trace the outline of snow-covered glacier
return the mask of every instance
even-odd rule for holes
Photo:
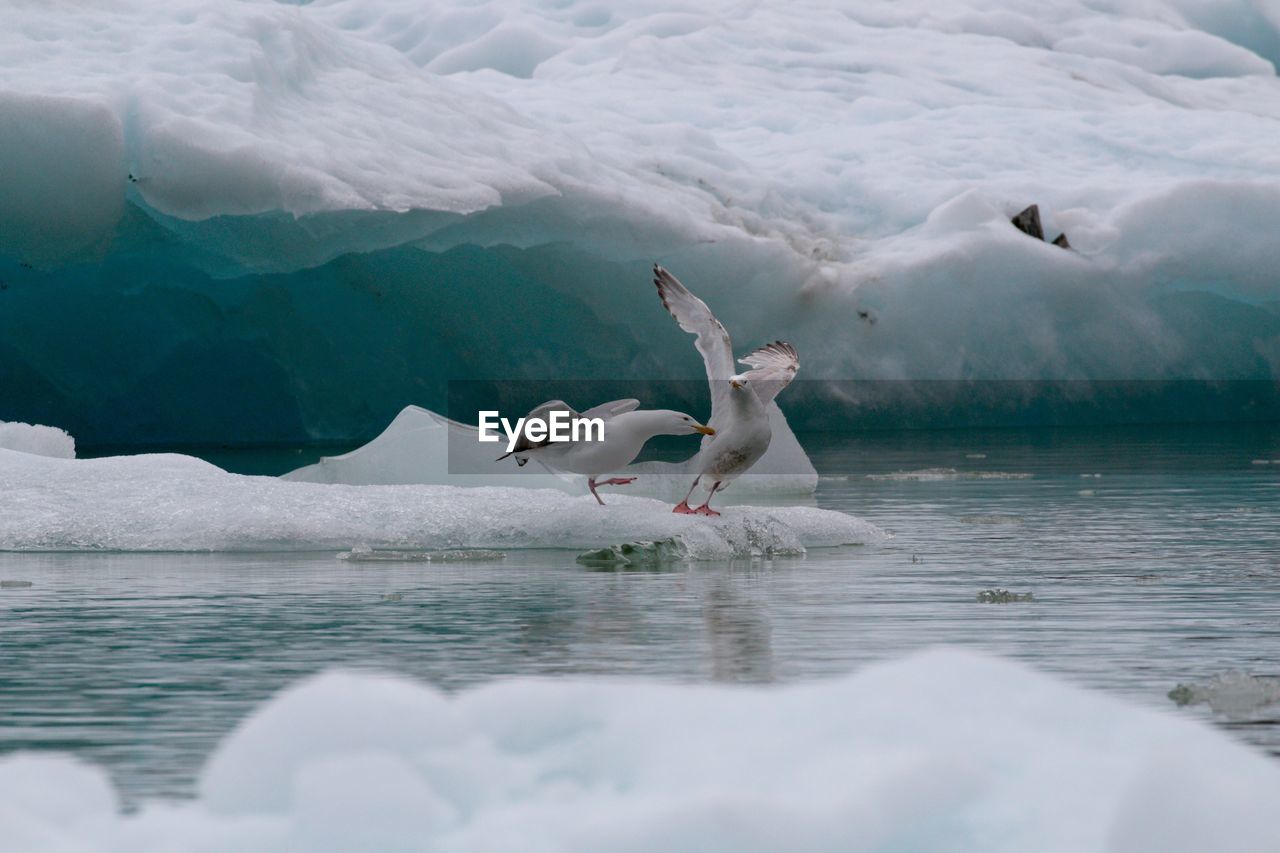
[[[754,689],[595,680],[506,680],[451,696],[407,679],[353,672],[329,672],[286,689],[240,724],[206,761],[194,801],[147,803],[125,815],[103,769],[57,754],[17,754],[0,759],[0,820],[8,846],[23,850],[347,851],[352,849],[468,851],[814,850],[867,851],[1133,851],[1262,853],[1280,848],[1274,805],[1280,798],[1280,767],[1206,725],[1083,690],[1011,662],[940,648],[824,682]]]
[[[0,418],[61,425],[87,443],[285,441],[373,436],[407,403],[441,408],[447,378],[663,378],[699,376],[697,354],[654,299],[647,267],[661,260],[710,302],[744,349],[782,336],[798,344],[807,382],[782,400],[798,429],[820,414],[856,425],[865,407],[834,380],[1092,379],[1275,380],[1280,362],[1280,248],[1272,226],[1280,215],[1280,12],[1257,0],[1009,0],[710,3],[334,0],[307,3],[115,0],[98,4],[6,4],[0,44]],[[1039,203],[1049,238],[1066,232],[1069,251],[1019,233],[1008,219],[1028,204]]]

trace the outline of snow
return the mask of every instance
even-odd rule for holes
[[[432,484],[462,486],[509,486],[556,489],[574,495],[588,494],[585,476],[550,471],[535,460],[521,468],[511,459],[497,461],[497,445],[478,443],[476,429],[421,407],[410,406],[403,409],[378,437],[358,449],[286,473],[284,479],[293,481],[358,485],[385,484]],[[769,409],[773,436],[767,453],[716,502],[728,505],[746,499],[808,496],[816,489],[818,475],[775,403]],[[682,463],[649,462],[632,464],[615,475],[637,477],[635,482],[619,489],[603,488],[605,495],[647,496],[676,501],[684,496],[697,473],[692,466],[696,453],[696,444],[691,456]]]
[[[66,461],[0,449],[0,488],[6,512],[0,514],[0,550],[239,551],[268,550],[351,550],[357,547],[424,551],[470,549],[554,548],[585,550],[642,540],[680,538],[691,560],[805,553],[805,547],[857,544],[882,540],[885,534],[873,524],[843,513],[802,506],[768,507],[727,507],[718,519],[675,515],[667,502],[615,494],[603,508],[589,496],[572,496],[559,491],[508,486],[468,488],[444,485],[354,486],[291,482],[276,478],[234,475],[193,457],[165,453]]]
[[[0,758],[0,815],[8,843],[24,850],[468,850],[523,849],[545,851],[665,849],[1043,851],[1268,851],[1280,848],[1280,830],[1271,808],[1280,796],[1280,767],[1205,724],[1074,687],[1014,662],[940,648],[832,680],[764,688],[676,685],[616,680],[506,680],[452,695],[401,677],[338,671],[315,676],[283,691],[240,724],[213,753],[200,774],[196,801],[144,804],[135,814],[119,814],[102,770],[58,756],[29,754]]]
[[[260,0],[115,0],[98,4],[11,4],[0,37],[0,163],[0,275],[24,310],[20,331],[0,316],[1,362],[47,381],[2,416],[27,418],[48,399],[86,422],[57,419],[94,444],[133,440],[231,441],[252,426],[260,401],[207,415],[180,388],[224,381],[297,406],[265,440],[368,435],[411,400],[440,409],[444,393],[423,380],[422,365],[450,363],[453,378],[569,376],[576,369],[611,378],[698,376],[698,362],[655,356],[654,347],[690,348],[646,291],[646,267],[659,259],[708,299],[743,349],[785,335],[803,354],[803,379],[1273,379],[1280,364],[1280,317],[1273,308],[1280,248],[1269,226],[1279,218],[1280,12],[1257,0],[866,1],[851,6],[808,0],[678,2],[327,0],[297,6]],[[831,407],[846,421],[860,414],[837,385],[815,385],[803,402],[783,401],[797,426]],[[1034,201],[1051,235],[1066,230],[1072,252],[1025,237],[1007,219]]]
[[[73,438],[65,431],[56,427],[0,421],[0,449],[4,449],[54,458],[75,459],[75,443]]]

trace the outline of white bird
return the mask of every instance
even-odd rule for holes
[[[732,347],[729,335],[704,302],[694,295],[676,278],[660,266],[654,265],[654,282],[662,302],[684,331],[696,334],[696,347],[703,357],[711,389],[712,413],[709,425],[715,430],[713,438],[705,438],[695,464],[698,474],[685,497],[672,511],[687,514],[720,515],[708,505],[711,497],[755,464],[768,449],[772,433],[766,408],[795,376],[799,365],[798,354],[790,343],[779,341],[758,348],[739,361],[753,369],[743,374],[735,374]],[[704,476],[711,481],[707,500],[697,509],[689,508],[688,499]]]
[[[546,421],[553,411],[567,411],[569,418],[600,419],[603,423],[602,440],[586,440],[585,434],[579,441],[531,441],[523,431],[511,451],[498,459],[514,456],[521,467],[534,457],[548,468],[587,476],[588,488],[599,503],[604,504],[596,489],[602,485],[625,485],[634,481],[636,477],[597,479],[605,474],[622,469],[635,460],[647,440],[658,435],[714,434],[714,429],[697,421],[690,415],[670,410],[638,410],[639,400],[623,399],[599,405],[579,414],[561,400],[553,400],[539,405],[526,416],[526,423],[534,419]]]

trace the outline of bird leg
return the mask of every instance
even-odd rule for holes
[[[603,501],[596,490],[597,483],[593,477],[588,477],[588,486],[590,491],[600,505],[605,505]]]
[[[625,477],[623,478],[610,478],[610,479],[598,482],[597,485],[624,485],[629,484],[637,479],[636,477]]]
[[[710,508],[709,503],[710,499],[720,488],[720,483],[718,480],[713,486],[704,505],[690,511],[696,514],[708,516],[720,516],[720,513]]]
[[[688,506],[688,499],[700,480],[700,474],[694,481],[685,497],[677,506],[673,508],[673,513],[684,514],[694,514],[695,511]]]

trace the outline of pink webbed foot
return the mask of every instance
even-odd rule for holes
[[[707,516],[719,517],[721,513],[712,509],[706,504],[705,504],[695,509],[691,510],[692,513]]]
[[[689,507],[687,501],[683,501],[673,508],[673,513],[684,514],[696,514],[695,510]]]
[[[610,479],[598,482],[597,485],[625,485],[633,482],[638,478],[634,477],[624,477],[622,478],[610,478]]]

